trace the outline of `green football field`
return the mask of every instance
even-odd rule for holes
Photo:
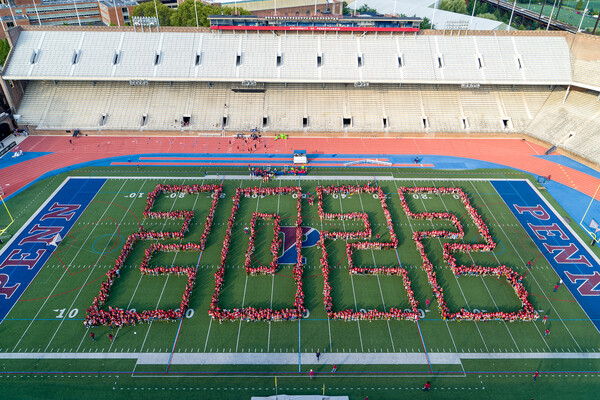
[[[502,397],[527,398],[592,398],[599,387],[600,334],[565,286],[554,292],[558,277],[488,180],[505,176],[502,171],[473,171],[469,172],[385,170],[322,170],[304,177],[288,177],[267,182],[250,178],[245,170],[209,170],[207,175],[198,171],[102,169],[93,175],[110,177],[0,326],[0,385],[10,398],[80,397],[94,388],[100,398],[164,396],[237,399],[282,394],[349,395],[351,399],[408,398],[498,398]],[[300,186],[303,193],[315,194],[317,186],[363,185],[368,182],[383,189],[399,243],[397,249],[354,251],[354,266],[379,267],[401,266],[407,270],[421,317],[417,323],[405,320],[343,321],[329,319],[324,308],[321,250],[315,245],[301,249],[305,260],[302,279],[306,311],[304,319],[274,322],[216,321],[208,315],[235,190],[240,187],[273,187]],[[158,185],[223,184],[205,251],[160,252],[150,260],[150,267],[190,266],[198,269],[186,317],[173,322],[157,321],[122,327],[85,327],[84,318],[128,236],[139,230],[177,231],[182,220],[143,219],[147,196]],[[497,245],[493,252],[456,254],[459,264],[493,267],[504,263],[519,273],[539,318],[536,322],[481,321],[443,321],[412,236],[415,231],[453,228],[447,220],[419,220],[408,218],[400,205],[399,187],[461,187],[486,224]],[[242,197],[233,227],[219,307],[229,310],[246,307],[281,309],[293,307],[296,290],[291,264],[280,264],[275,275],[247,276],[243,263],[250,238],[243,229],[250,226],[252,212],[279,214],[282,227],[295,225],[297,199],[289,194]],[[410,309],[407,293],[399,276],[349,274],[344,240],[326,240],[334,310]],[[430,238],[424,242],[450,310],[518,312],[522,305],[505,278],[473,276],[456,277],[442,258],[442,245],[450,239]],[[138,241],[112,288],[106,305],[136,311],[178,308],[187,282],[186,275],[141,275],[139,266],[145,251],[154,241]],[[371,240],[390,241],[390,235],[379,199],[368,193],[324,195],[323,210],[333,213],[367,212],[372,230]],[[170,193],[158,196],[152,211],[192,210],[194,214],[189,231],[182,240],[165,240],[160,243],[192,243],[199,242],[212,201],[211,194]],[[465,229],[464,243],[482,243],[478,231],[457,195],[409,195],[406,200],[412,212],[450,212],[459,218]],[[11,228],[13,234],[67,176],[63,174],[40,182],[6,203],[17,221]],[[316,204],[301,199],[303,226],[321,231],[357,232],[365,229],[362,220],[320,220]],[[273,240],[273,220],[258,220],[252,266],[267,265],[273,260],[268,248]],[[432,381],[432,393],[423,393],[420,389],[427,380]],[[83,169],[69,175],[92,175],[92,170]],[[543,373],[535,384],[531,378],[537,369]],[[543,195],[559,210],[559,206],[540,188]],[[312,368],[317,376],[311,380],[307,374]]]

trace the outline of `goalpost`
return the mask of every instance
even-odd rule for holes
[[[6,210],[6,214],[7,214],[10,221],[6,226],[2,226],[5,224],[2,222],[0,222],[0,239],[2,238],[1,237],[9,227],[13,224],[14,220],[4,200],[3,195],[4,194],[1,188],[0,189],[0,200],[4,209]],[[0,217],[0,221],[4,221],[4,217]]]
[[[583,223],[592,205],[596,199],[597,194],[600,189],[600,184],[596,191],[591,199],[589,204],[579,224],[588,234],[595,242],[598,242],[598,232],[600,232],[600,225],[593,217],[587,226]]]

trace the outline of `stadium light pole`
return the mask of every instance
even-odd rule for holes
[[[583,13],[578,29],[578,33],[581,29],[581,28],[583,21],[585,17],[585,15],[588,10],[589,2],[589,0],[588,0],[585,9],[584,8]]]
[[[73,0],[74,5],[77,18],[79,26],[81,26],[81,22],[75,0]]]
[[[116,4],[116,0],[113,0],[113,5],[115,12],[115,16],[117,20],[118,25],[120,28],[120,22],[119,17],[117,11]],[[35,4],[35,0],[34,0],[34,4]]]
[[[548,22],[546,29],[547,32],[549,29],[549,27],[551,22],[554,9],[555,9],[556,3],[557,0],[555,0],[553,6],[553,7],[550,14]]]
[[[196,21],[197,28],[199,28],[198,14],[197,11],[197,0],[194,0],[195,11]]]
[[[17,26],[16,19],[11,6],[10,1],[7,1],[8,6],[13,20],[13,23],[15,27]]]
[[[434,3],[434,9],[431,22],[431,29],[435,29],[434,26],[435,17],[437,8],[437,5],[438,1],[436,0]]]
[[[33,3],[34,7],[38,20],[38,22],[40,26],[42,25],[41,22],[39,14],[37,8],[35,1],[36,0],[33,0]]]
[[[157,20],[158,24],[159,26],[160,24],[160,22],[158,12],[156,0],[154,0],[155,10]]]
[[[397,0],[394,0],[394,12],[393,10],[394,15],[396,14],[397,4]]]
[[[513,19],[514,13],[516,6],[516,0],[514,0],[513,7],[511,12],[511,16],[509,20],[509,24],[508,25],[507,30],[510,30],[510,27]]]
[[[474,15],[476,7],[477,0],[475,0],[473,8],[472,13],[469,24],[469,26],[470,28],[473,22],[474,16]]]

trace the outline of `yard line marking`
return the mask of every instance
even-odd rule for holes
[[[99,254],[98,259],[94,264],[84,283],[79,290],[76,295],[68,309],[72,309],[74,304],[75,304],[86,285],[96,268],[97,264],[103,256],[109,245],[110,241],[109,240],[100,254]],[[134,202],[133,200],[121,219],[115,230],[111,236],[111,240],[115,234],[118,229],[118,227],[123,221],[128,214],[128,210],[129,211]],[[50,345],[52,341],[60,329],[65,320],[66,320],[67,316],[65,315],[61,321],[59,325],[54,334],[50,340],[47,346],[45,352]]]
[[[444,320],[444,322],[450,335],[452,341],[454,345],[456,351],[458,351],[456,344],[450,329],[449,326],[448,321]],[[413,233],[416,231],[413,227],[412,220],[405,215],[406,218],[408,222],[408,225]],[[396,182],[394,180],[394,184],[396,188],[396,195],[398,195],[399,197],[398,190],[398,186]],[[463,366],[463,370],[464,372],[464,368]],[[399,260],[399,255],[398,258]]]
[[[551,301],[550,300],[545,293],[536,277],[533,272],[533,267],[527,275],[532,277],[536,283],[541,292],[544,296],[548,302],[569,334],[581,351],[583,351],[581,347],[574,337],[571,332],[566,325],[565,321],[563,320]],[[516,249],[516,248],[509,235],[507,235],[502,225],[500,225],[496,217],[492,214],[491,214],[494,219],[499,226],[507,240],[523,264],[524,265],[526,264],[520,253]],[[489,212],[489,206],[482,198],[483,204],[487,207]],[[491,185],[498,196],[501,197],[493,185]],[[550,349],[545,339],[542,335],[542,338],[549,349]],[[537,325],[534,324],[539,333],[541,334]],[[481,198],[476,188],[475,190]]]
[[[354,298],[355,306],[355,310],[358,311],[356,297],[353,279],[353,275],[349,274],[351,279],[352,289]],[[361,330],[360,327],[360,322],[361,321],[357,320],[357,323],[359,334],[361,345],[361,351],[364,351],[364,349]],[[343,212],[343,208],[341,198],[342,200],[342,198],[341,194],[338,198],[340,203],[340,208],[342,214]],[[346,232],[345,220],[343,218],[342,221],[344,232]],[[339,180],[336,180],[336,185],[339,186]],[[347,238],[345,241],[346,241],[347,244]]]
[[[471,307],[464,293],[460,284],[457,276],[453,273],[452,274],[456,281],[466,305],[470,309],[472,308]],[[477,321],[473,321],[475,326],[477,329],[479,333],[487,352],[489,352],[489,349],[477,324]],[[427,211],[427,208],[424,201],[422,197],[420,197],[420,199],[426,211]],[[430,220],[431,227],[435,229],[435,226],[433,220]],[[444,246],[443,245],[439,236],[438,239],[438,243],[439,243],[442,248]],[[417,186],[415,181],[413,180],[413,184],[415,187]]]
[[[54,287],[34,317],[31,322],[23,333],[13,349],[13,351],[15,350],[22,340],[43,308],[46,304],[65,275],[68,269],[65,269],[63,273]],[[84,245],[87,241],[97,226],[94,226],[91,230],[88,236],[84,242]],[[73,262],[81,250],[82,246],[77,252],[71,262]],[[107,207],[99,220],[103,218],[108,208]],[[120,191],[125,184],[127,180],[124,180],[123,184],[119,190]],[[118,191],[113,198],[112,202],[117,198]],[[104,183],[108,182],[108,180]]]
[[[498,306],[489,289],[482,275],[480,275],[480,278],[497,310],[500,311]],[[506,322],[507,321],[502,321],[510,336],[517,350],[520,351],[520,349]],[[502,265],[496,255],[493,251],[492,253],[498,265]],[[472,254],[472,252],[468,252],[468,255],[474,265],[475,263]],[[441,195],[440,199],[444,205],[444,207],[449,213],[449,210],[444,201]],[[455,186],[454,182],[450,181],[453,187]],[[432,182],[435,188],[436,187],[434,182]]]
[[[331,320],[329,317],[329,315],[327,315],[328,329],[329,338],[330,348],[330,352],[334,351],[333,350],[332,345],[331,324]],[[323,222],[320,218],[321,231],[322,233],[324,229],[323,226]],[[320,180],[317,179],[317,186],[320,186]]]
[[[272,322],[270,319],[268,322],[268,336],[267,351],[271,351],[270,350],[271,326]],[[272,277],[271,297],[270,300],[270,309],[272,309],[273,300],[274,284],[274,280],[275,274],[273,274]],[[281,195],[282,194],[278,193],[277,200],[277,212],[276,210],[277,215],[279,215],[280,209],[280,199]],[[281,188],[281,181],[279,181],[279,188]]]
[[[388,312],[387,311],[381,285],[380,280],[379,274],[376,275],[380,291],[384,312]],[[389,319],[387,320],[386,321],[387,325],[393,352],[395,352],[395,347],[392,335]],[[362,196],[360,192],[358,193],[361,206],[363,213],[366,213],[362,199]],[[372,248],[371,247],[371,252],[373,260],[374,266],[376,268],[377,268],[377,264],[374,256],[374,252]],[[359,185],[358,181],[356,181],[356,184]]]
[[[179,335],[181,330],[182,324],[185,318],[185,315],[182,315],[178,329],[175,338],[171,352],[166,370],[167,374],[168,373],[170,368],[177,343]],[[195,270],[197,271],[198,270],[198,266],[202,257],[203,253],[203,251],[201,251],[197,262]],[[195,206],[196,202],[195,202],[193,207],[195,208]],[[186,351],[187,353],[187,349],[186,347]]]
[[[240,335],[241,335],[242,319],[240,319],[236,344],[236,352],[238,352],[239,343]],[[247,287],[248,279],[248,273],[246,273],[245,283],[244,290],[242,305],[243,309],[245,305],[245,299]],[[261,196],[259,194],[257,197],[257,201],[256,208],[255,212],[258,212],[259,204]],[[262,181],[259,185],[259,188],[262,188]],[[244,182],[240,182],[240,187],[243,183]]]
[[[164,284],[155,309],[158,309],[161,300],[168,282],[169,280],[170,274],[168,274]],[[153,323],[151,320],[147,330],[147,331],[141,346],[140,351],[143,352],[143,348],[147,339]],[[176,203],[179,198],[180,197],[176,196],[171,207],[170,212],[174,209]],[[176,258],[180,251],[176,251],[173,259],[172,264],[174,264]],[[193,207],[194,208],[201,194],[198,194],[195,200]],[[163,223],[163,231],[165,227],[168,220]],[[114,339],[110,346],[108,351],[110,351],[114,342]],[[184,179],[180,185],[184,185],[185,180]],[[179,240],[180,245],[183,239],[183,238]],[[202,179],[201,184],[205,181]],[[158,239],[154,241],[158,243]],[[120,326],[119,328],[117,335],[120,330]],[[116,340],[116,334],[115,337]]]

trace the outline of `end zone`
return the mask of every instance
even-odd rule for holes
[[[591,320],[595,326],[600,332],[600,261],[565,222],[551,205],[534,189],[529,181],[492,181],[491,183],[552,267]]]
[[[13,237],[0,252],[0,324],[55,250],[107,180],[100,178],[68,178],[36,212]]]

